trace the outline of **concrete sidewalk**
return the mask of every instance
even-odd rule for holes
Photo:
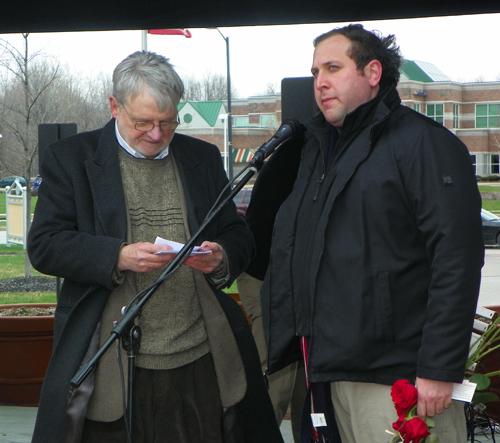
[[[30,443],[34,426],[37,408],[33,407],[16,407],[0,406],[0,443]],[[283,420],[280,430],[283,436],[284,443],[294,443],[291,430],[291,424],[290,420]],[[474,441],[478,443],[488,443],[492,441],[491,434],[487,435],[477,432]],[[495,437],[500,440],[498,432]]]
[[[18,407],[0,406],[0,443],[30,443],[33,431],[37,408],[33,407]]]
[[[37,408],[33,407],[18,407],[0,406],[0,443],[30,443],[33,431]],[[280,428],[285,443],[294,443],[291,428],[291,422],[288,420],[284,420]]]

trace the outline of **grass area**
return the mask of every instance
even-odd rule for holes
[[[228,288],[223,290],[224,292],[229,293],[237,293],[238,291],[236,282],[232,282],[234,283]]]
[[[485,210],[496,213],[499,212],[500,212],[500,200],[483,200],[482,202],[482,206]]]
[[[24,277],[25,256],[25,252],[22,246],[18,245],[7,246],[2,244],[0,247],[0,279],[4,279],[20,277]],[[35,303],[56,303],[56,292],[0,292],[0,304]],[[32,276],[42,276],[44,275],[32,269]]]
[[[4,245],[0,245],[0,268],[0,279],[4,279],[24,276],[25,256],[25,252],[20,245],[12,245],[11,247],[7,247]],[[34,270],[33,269],[33,275],[43,275]]]
[[[10,304],[39,303],[56,303],[56,294],[51,292],[16,292],[12,293],[0,293],[0,305]]]
[[[478,188],[480,192],[500,192],[500,185],[496,184],[494,185],[478,185]]]

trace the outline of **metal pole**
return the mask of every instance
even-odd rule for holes
[[[225,37],[222,33],[219,28],[215,28],[219,33],[225,41],[226,45],[227,76],[227,119],[228,141],[228,164],[229,166],[227,172],[230,181],[233,177],[233,164],[232,131],[232,123],[231,100],[231,86],[230,63],[230,52],[229,37]]]
[[[227,124],[228,118],[226,113],[225,115],[221,116],[224,126],[224,168],[227,173],[228,173],[229,163],[228,149],[227,140]]]
[[[142,30],[142,51],[147,51],[147,39],[148,31],[146,30]]]
[[[232,123],[231,100],[231,87],[230,64],[230,54],[229,37],[225,37],[226,45],[227,71],[227,108],[228,146],[228,162],[229,168],[228,172],[229,180],[233,179],[233,160],[232,137]]]

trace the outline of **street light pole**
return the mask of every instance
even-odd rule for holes
[[[228,174],[229,166],[228,148],[227,141],[227,126],[228,118],[227,114],[223,114],[219,115],[219,117],[222,121],[224,125],[224,169]]]
[[[226,42],[226,50],[227,72],[227,123],[228,145],[228,178],[231,180],[233,177],[233,159],[232,136],[232,122],[231,99],[231,88],[230,65],[230,54],[229,37],[225,37],[219,29],[220,28],[216,28],[219,33]]]

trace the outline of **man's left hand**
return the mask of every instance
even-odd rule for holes
[[[417,413],[420,418],[424,420],[426,416],[432,417],[436,414],[442,413],[444,409],[451,407],[452,399],[453,383],[433,380],[417,377],[416,381],[416,385],[418,393]]]
[[[184,263],[184,264],[202,272],[206,274],[210,274],[215,270],[219,268],[223,258],[223,250],[221,246],[217,243],[205,241],[201,245],[200,251],[211,251],[211,254],[198,255],[194,255],[189,257]]]

